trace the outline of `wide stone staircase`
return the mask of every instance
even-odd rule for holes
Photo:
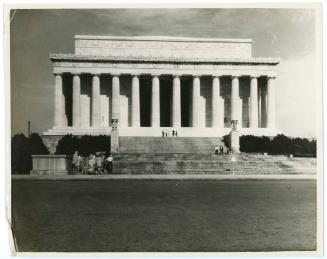
[[[215,146],[225,146],[221,139],[222,138],[208,137],[119,137],[120,153],[204,153],[208,154],[214,151]]]
[[[235,162],[232,161],[232,155],[197,154],[185,153],[155,153],[151,154],[141,153],[120,153],[114,155],[114,169],[113,173],[130,174],[234,174],[309,174],[316,174],[316,158],[291,158],[284,156],[270,156],[246,154],[235,155]]]
[[[240,174],[244,175],[253,174],[316,174],[316,158],[292,158],[285,156],[281,156],[257,154],[219,155],[214,155],[214,148],[216,145],[225,147],[221,139],[217,138],[202,138],[186,137],[182,138],[178,137],[163,138],[157,137],[120,137],[120,153],[114,155],[114,168],[113,173],[122,174],[226,174]]]

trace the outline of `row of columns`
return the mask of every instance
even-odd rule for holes
[[[212,127],[218,128],[222,128],[224,124],[224,120],[223,99],[220,95],[220,76],[214,76],[212,82]],[[65,114],[65,103],[63,93],[62,74],[55,74],[55,127],[67,126],[67,120]],[[175,75],[173,79],[172,104],[172,127],[176,128],[181,127],[181,85],[179,76]],[[152,75],[151,127],[160,127],[160,84],[159,75]],[[81,127],[81,108],[80,99],[81,89],[80,74],[73,74],[72,115],[72,121],[73,127]],[[99,74],[94,74],[92,80],[92,114],[91,119],[92,127],[100,127],[100,78]],[[250,90],[250,97],[249,128],[258,128],[258,81],[257,77],[251,77]],[[132,75],[132,127],[140,127],[140,92],[139,79],[138,75]],[[192,89],[192,127],[200,127],[200,77],[194,75]],[[275,95],[274,78],[269,76],[267,86],[267,128],[275,128]],[[231,96],[231,120],[241,120],[240,109],[241,101],[239,95],[239,77],[233,75],[232,79]],[[112,119],[119,119],[120,109],[120,84],[119,75],[112,75]]]

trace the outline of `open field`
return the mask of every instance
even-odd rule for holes
[[[167,180],[97,180],[89,181],[13,180],[12,203],[12,210],[14,229],[19,251],[98,252],[121,251],[212,251],[269,251],[292,250],[316,250],[316,181],[312,180]]]

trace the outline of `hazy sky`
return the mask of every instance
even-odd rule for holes
[[[253,55],[257,57],[280,57],[279,73],[276,83],[276,119],[278,128],[287,134],[295,136],[316,136],[316,111],[317,91],[321,91],[321,86],[317,85],[315,61],[317,57],[315,47],[315,14],[313,9],[135,9],[93,10],[16,10],[11,22],[11,104],[12,134],[23,132],[27,133],[27,121],[32,120],[32,131],[41,133],[52,127],[54,112],[54,81],[49,53],[74,53],[74,42],[73,38],[75,34],[129,36],[154,35],[198,37],[236,38],[253,38]]]

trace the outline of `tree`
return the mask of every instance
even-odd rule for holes
[[[16,174],[28,174],[32,168],[32,155],[39,154],[48,154],[48,151],[41,138],[37,133],[32,133],[28,139],[24,134],[17,134],[12,137],[11,144],[11,169],[12,173]]]
[[[74,155],[72,154],[76,151],[78,151],[79,152],[81,156],[87,156],[90,154],[94,154],[97,152],[103,152],[110,151],[110,136],[102,135],[98,136],[84,135],[80,137],[69,135],[65,135],[58,143],[56,150],[56,154]]]
[[[12,173],[16,173],[20,174],[29,173],[29,172],[32,168],[32,162],[30,154],[30,147],[28,138],[23,134],[17,134],[15,135],[14,135],[11,141],[11,169]]]
[[[49,154],[49,153],[46,146],[45,146],[41,137],[36,133],[32,133],[29,138],[30,146],[30,152],[32,155],[43,154]]]

